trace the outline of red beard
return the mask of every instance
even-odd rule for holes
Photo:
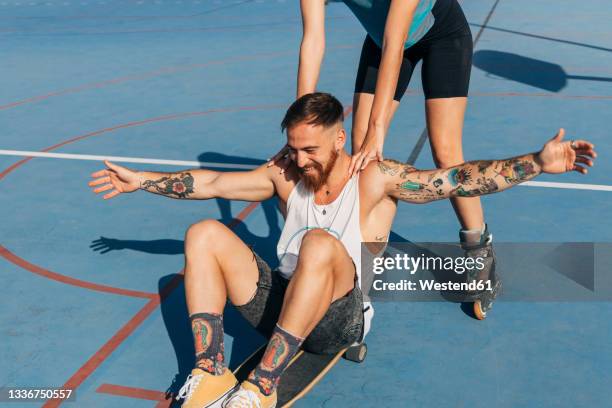
[[[301,178],[303,181],[306,187],[312,191],[317,191],[326,183],[331,172],[339,155],[335,150],[332,150],[329,161],[324,169],[321,164],[315,162],[311,165],[307,167],[299,169]],[[307,172],[303,171],[308,168],[312,169]]]

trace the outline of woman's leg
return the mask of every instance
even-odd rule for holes
[[[426,99],[426,117],[428,133],[434,161],[437,167],[444,168],[455,166],[464,162],[462,147],[462,133],[468,93],[473,51],[473,42],[469,26],[459,4],[453,0],[447,9],[443,18],[444,26],[440,26],[439,32],[423,45],[422,83]],[[467,198],[462,197],[450,200],[463,230],[481,230],[483,226],[483,212],[479,197]],[[473,179],[478,176],[473,174]]]
[[[450,167],[464,162],[462,147],[462,133],[470,78],[473,42],[469,29],[459,5],[455,2],[455,16],[457,21],[463,21],[464,29],[460,36],[453,35],[437,39],[427,46],[423,59],[422,78],[426,101],[427,126],[434,160],[438,167]],[[478,197],[461,197],[450,200],[462,227],[459,236],[467,257],[484,257],[485,266],[481,275],[491,282],[493,292],[485,291],[474,295],[474,314],[479,320],[484,318],[501,286],[501,281],[495,273],[495,257],[492,245],[492,237],[485,225],[481,203]],[[472,181],[477,178],[479,174],[471,174]],[[467,272],[468,281],[474,277]]]
[[[450,98],[439,98],[426,100],[427,125],[434,162],[438,168],[445,168],[454,166],[464,162],[462,147],[462,133],[464,118],[467,102],[467,97],[454,97]],[[482,229],[484,222],[483,211],[479,197],[463,197],[450,199],[461,226],[465,230]],[[478,175],[471,175],[475,178]]]

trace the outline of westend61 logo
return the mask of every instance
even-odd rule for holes
[[[456,243],[416,243],[407,241],[390,243],[373,242],[362,244],[360,286],[366,301],[438,301],[467,302],[487,294],[500,294],[499,299],[507,301],[562,301],[612,301],[612,276],[609,272],[612,268],[612,243],[495,243],[493,248],[477,248],[466,252]]]
[[[412,256],[405,253],[392,256],[377,256],[372,259],[372,271],[376,276],[388,271],[404,271],[414,276],[419,270],[432,270],[461,275],[467,271],[471,271],[470,276],[478,277],[486,267],[484,257],[453,257],[427,256],[423,254]],[[372,289],[376,291],[386,290],[413,291],[463,291],[468,292],[492,290],[492,285],[490,279],[475,279],[468,281],[468,276],[464,282],[453,281],[439,282],[435,278],[412,280],[404,279],[394,282],[386,282],[381,279],[374,279],[372,283]]]

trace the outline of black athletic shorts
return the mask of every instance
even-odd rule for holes
[[[469,82],[472,62],[473,42],[470,28],[463,12],[457,0],[437,0],[432,10],[435,20],[433,25],[423,38],[405,51],[396,88],[394,99],[399,102],[408,86],[415,66],[419,61],[423,61],[422,70],[422,85],[426,99],[439,98],[464,97],[468,95]],[[370,37],[366,36],[363,46],[355,86],[355,93],[365,93],[374,94],[382,50]]]
[[[360,340],[362,336],[364,323],[363,306],[363,297],[356,280],[355,286],[348,294],[332,303],[326,313],[303,343],[302,348],[307,351],[319,354],[333,354],[347,347]],[[281,276],[278,271],[271,269],[264,260],[254,253],[259,271],[259,278],[255,295],[248,303],[235,307],[245,319],[266,338],[270,337],[278,321],[282,307],[285,294],[289,281]]]

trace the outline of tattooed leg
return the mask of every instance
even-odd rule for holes
[[[277,324],[269,342],[263,357],[259,365],[250,374],[247,381],[257,386],[264,395],[269,396],[275,391],[278,385],[281,375],[297,352],[304,339],[293,335],[285,330]]]
[[[222,315],[209,313],[198,313],[190,316],[196,355],[196,367],[214,375],[221,375],[225,372],[224,357],[224,343],[223,320]]]

